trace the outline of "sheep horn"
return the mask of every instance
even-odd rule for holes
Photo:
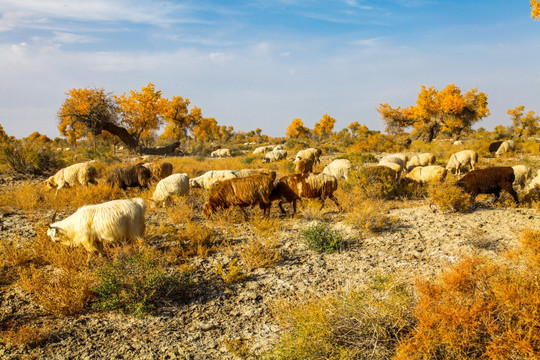
[[[50,222],[51,226],[54,222],[55,223],[56,218],[57,214],[57,211],[55,211],[52,217],[51,224]]]

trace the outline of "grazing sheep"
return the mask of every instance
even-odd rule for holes
[[[498,157],[505,153],[516,150],[515,149],[515,142],[512,140],[505,140],[500,146],[495,153],[496,157]]]
[[[285,150],[275,150],[266,153],[264,159],[263,157],[263,162],[265,163],[277,161],[284,159],[286,159],[287,155],[287,151]]]
[[[347,159],[337,159],[334,160],[324,168],[323,173],[329,174],[335,176],[338,180],[343,179],[348,180],[348,176],[351,169],[352,165],[351,161]]]
[[[141,164],[136,164],[128,166],[119,168],[113,170],[107,179],[107,183],[112,187],[116,186],[124,190],[128,187],[134,187],[145,188],[147,189],[152,175],[150,170]]]
[[[296,212],[296,202],[302,198],[319,199],[321,202],[321,210],[324,206],[325,198],[331,198],[335,203],[340,211],[343,211],[333,193],[337,190],[338,182],[335,176],[323,173],[308,173],[306,174],[293,174],[280,178],[274,187],[270,195],[270,201],[279,200],[278,204],[282,214],[286,214],[282,204],[285,202],[293,204],[293,217]]]
[[[407,163],[409,159],[407,155],[399,153],[395,153],[397,154],[392,154],[384,156],[380,161],[381,162],[388,162],[386,161],[390,160],[390,162],[392,162],[394,161],[389,159],[391,159],[397,158],[401,160],[403,164],[403,169]]]
[[[309,159],[301,159],[296,162],[295,167],[295,173],[299,173],[303,174],[306,173],[313,172],[313,160]]]
[[[231,157],[231,153],[230,149],[217,149],[213,151],[210,156],[214,158],[215,157],[221,158],[224,157]]]
[[[295,158],[295,162],[301,159],[311,159],[315,165],[319,163],[320,163],[320,157],[323,151],[317,148],[307,148],[309,149],[300,150],[297,154]]]
[[[455,184],[460,187],[470,194],[470,199],[473,203],[478,194],[494,194],[493,202],[497,201],[500,196],[501,190],[506,190],[513,198],[517,205],[519,203],[518,196],[512,185],[515,179],[514,170],[510,167],[492,167],[490,168],[474,170],[468,173]]]
[[[489,152],[493,155],[495,154],[501,145],[504,141],[495,141],[497,142],[492,142],[489,146]]]
[[[104,254],[103,243],[114,243],[127,240],[132,240],[143,235],[145,228],[145,223],[144,216],[146,208],[146,204],[142,198],[135,198],[131,199],[115,200],[100,204],[83,206],[70,216],[55,223],[56,211],[46,234],[51,238],[51,240],[62,244],[76,247],[82,245],[90,254],[97,253]]]
[[[422,154],[415,155],[410,158],[406,165],[406,170],[409,172],[416,167],[420,166],[424,166],[433,165],[435,162],[436,158],[434,154],[430,153],[420,153]]]
[[[161,180],[157,185],[152,197],[153,201],[158,202],[162,202],[164,206],[166,202],[172,195],[185,196],[189,194],[189,178],[187,174],[183,173],[173,174]]]
[[[435,165],[428,166],[420,166],[416,167],[409,172],[405,177],[405,179],[424,184],[432,182],[442,182],[446,179],[447,173],[447,169],[441,166]]]
[[[395,179],[399,179],[403,170],[404,170],[407,159],[407,157],[402,158],[397,156],[385,156],[387,157],[383,157],[379,162],[379,165],[383,165],[392,168],[395,172],[396,170],[397,178]]]
[[[172,174],[173,170],[173,166],[171,163],[165,162],[153,162],[151,163],[144,163],[143,165],[151,171],[151,179],[154,181],[158,181],[167,177]]]
[[[525,165],[516,165],[512,167],[515,176],[514,185],[519,185],[523,190],[524,188],[526,183],[532,176],[532,170],[528,167]]]
[[[190,187],[195,188],[202,188],[208,191],[211,190],[214,185],[219,182],[235,178],[239,178],[262,173],[267,175],[276,176],[274,171],[267,169],[245,169],[241,170],[212,170],[205,173],[198,177],[190,179],[189,182]]]
[[[457,140],[453,142],[454,147],[455,146],[459,146],[464,145],[464,142],[460,140]]]
[[[478,155],[475,151],[471,150],[465,150],[452,154],[446,166],[448,171],[459,176],[461,173],[461,168],[466,166],[470,166],[472,171],[475,169],[475,165],[478,161]]]
[[[273,149],[273,147],[271,146],[260,146],[262,147],[257,147],[253,152],[253,154],[263,154],[269,151],[272,151]]]
[[[88,163],[79,163],[67,167],[60,170],[54,175],[45,180],[45,184],[49,190],[56,188],[56,196],[61,188],[73,186],[78,183],[82,185],[87,186],[89,183],[97,185],[97,181],[95,180],[98,174],[96,169]]]
[[[203,212],[207,218],[219,209],[226,209],[232,206],[239,206],[246,220],[248,219],[244,209],[245,207],[260,204],[264,216],[269,216],[270,212],[270,194],[272,190],[275,177],[270,176],[263,174],[259,174],[241,178],[236,178],[223,181],[213,188],[209,196],[208,200],[203,207]]]
[[[275,145],[273,148],[274,151],[279,150],[284,150],[284,146],[281,144],[277,144],[279,145]]]

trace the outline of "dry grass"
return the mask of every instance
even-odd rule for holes
[[[398,222],[398,218],[386,214],[390,209],[390,204],[382,199],[374,198],[367,198],[363,195],[358,193],[351,193],[344,205],[346,210],[344,217],[344,222],[368,233],[377,233],[389,230]]]
[[[16,326],[14,325],[7,330],[0,332],[0,343],[22,347],[24,346],[33,347],[38,345],[48,338],[51,334],[50,324],[45,323],[40,325],[28,324],[24,324]]]
[[[264,238],[256,237],[254,239],[248,240],[242,244],[239,251],[239,255],[249,271],[259,268],[271,268],[277,263],[282,260],[282,254],[278,247],[280,244],[280,240],[275,237]]]
[[[224,269],[222,263],[218,261],[214,270],[221,278],[226,284],[229,284],[244,281],[248,276],[243,270],[241,265],[238,264],[238,259],[236,258],[229,263],[227,269]]]
[[[462,212],[467,211],[470,207],[469,195],[465,194],[459,187],[447,182],[446,186],[434,185],[430,185],[427,190],[431,202],[435,204],[442,212]]]

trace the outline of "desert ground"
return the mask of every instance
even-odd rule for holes
[[[347,213],[357,205],[349,203],[342,214],[330,200],[321,211],[303,207],[295,218],[281,217],[276,204],[264,231],[254,231],[262,220],[259,208],[251,209],[250,221],[246,223],[237,211],[230,211],[208,225],[214,232],[215,247],[204,256],[191,256],[182,263],[192,268],[195,287],[186,299],[163,299],[153,312],[139,317],[116,311],[100,311],[90,307],[80,314],[65,316],[52,315],[33,300],[33,295],[23,291],[14,280],[1,285],[0,298],[0,321],[3,331],[9,330],[10,324],[26,324],[44,331],[36,340],[18,344],[6,342],[0,347],[0,358],[5,359],[220,359],[255,358],[271,350],[283,330],[272,317],[271,304],[280,298],[324,294],[354,288],[375,274],[388,273],[406,280],[433,277],[467,255],[494,257],[516,246],[520,230],[537,225],[540,216],[534,208],[523,206],[492,205],[483,197],[475,210],[464,212],[444,212],[424,198],[395,201],[380,213],[389,223],[376,231],[367,231],[347,221]],[[227,265],[238,256],[238,248],[258,236],[275,238],[275,250],[281,258],[271,266],[245,271],[247,277],[241,281],[226,283],[215,270],[218,264]],[[40,228],[46,227],[51,211],[41,209],[30,211],[4,206],[0,214],[0,237],[5,244],[17,238],[23,247],[35,237]],[[301,230],[318,223],[323,223],[343,235],[345,246],[335,253],[317,253],[308,247]],[[149,208],[146,219],[147,225],[145,240],[149,246],[158,249],[167,248],[175,233],[156,229],[164,222],[169,222],[165,208]],[[194,204],[193,223],[206,223],[200,208],[205,195],[202,190],[191,192],[190,199],[176,199],[176,204]],[[43,179],[5,179],[0,191],[8,193],[24,182],[37,187]],[[340,188],[335,197],[347,204],[348,192]],[[60,216],[70,215],[66,209]],[[509,200],[505,193],[502,200]]]

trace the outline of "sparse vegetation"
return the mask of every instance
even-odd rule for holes
[[[325,252],[332,253],[341,250],[345,244],[342,235],[338,231],[332,230],[325,224],[321,223],[317,223],[306,228],[301,233],[305,240],[311,248],[317,252]]]

